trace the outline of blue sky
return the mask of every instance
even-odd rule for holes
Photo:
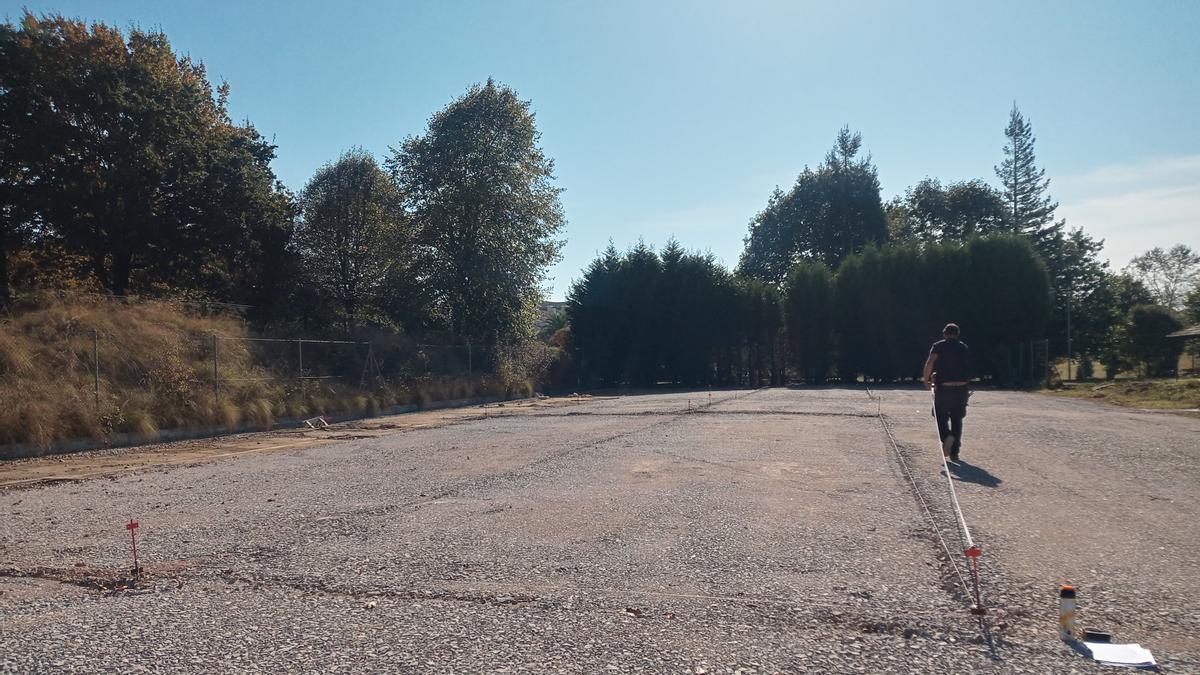
[[[640,237],[658,246],[670,236],[735,265],[748,222],[776,185],[788,186],[805,164],[818,164],[843,124],[860,131],[878,166],[885,200],[924,177],[994,179],[1009,110],[1014,100],[1032,122],[1061,216],[1107,242],[1106,254],[1117,268],[1148,247],[1184,243],[1200,249],[1200,4],[1191,0],[1043,2],[810,2],[608,1],[482,2],[162,2],[41,0],[2,7],[15,20],[22,8],[165,31],[177,50],[205,62],[214,80],[226,79],[232,87],[230,109],[279,144],[276,173],[297,191],[320,165],[355,145],[381,156],[407,135],[421,133],[429,116],[474,83],[494,76],[533,103],[546,152],[554,158],[568,221],[563,261],[550,272],[551,298],[561,299],[571,280],[611,238],[622,249]]]

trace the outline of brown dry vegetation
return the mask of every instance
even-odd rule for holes
[[[29,302],[0,323],[0,444],[31,443],[43,447],[64,439],[91,438],[107,442],[116,434],[132,434],[152,439],[164,429],[268,429],[276,420],[330,414],[372,415],[389,406],[482,396],[517,396],[530,394],[533,385],[523,379],[491,376],[428,376],[402,383],[377,383],[362,389],[357,382],[309,381],[304,387],[292,377],[274,372],[256,363],[249,342],[225,339],[219,340],[219,391],[214,393],[212,371],[212,335],[232,338],[249,336],[242,320],[231,316],[203,316],[184,304],[165,301],[118,303],[106,297],[44,297]],[[95,395],[93,348],[98,349],[100,396]]]
[[[1098,381],[1071,383],[1058,390],[1048,392],[1056,395],[1095,400],[1128,407],[1148,409],[1181,410],[1194,410],[1200,408],[1200,379],[1192,378],[1176,379]]]

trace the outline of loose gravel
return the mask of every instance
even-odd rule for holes
[[[973,398],[958,489],[983,557],[986,618],[974,617],[936,534],[957,542],[924,392],[897,390],[815,388],[630,395],[562,408],[516,411],[327,445],[0,492],[0,670],[7,672],[633,672],[718,673],[823,672],[1097,672],[1102,669],[1056,640],[1056,586],[1067,579],[1080,585],[1084,620],[1151,648],[1169,672],[1200,670],[1200,649],[1194,640],[1200,604],[1185,583],[1198,577],[1185,546],[1197,534],[1198,420],[1135,413],[1028,394],[984,392]],[[934,511],[932,521],[921,507],[876,414],[890,424]],[[127,519],[139,519],[139,551],[147,576],[130,584]]]

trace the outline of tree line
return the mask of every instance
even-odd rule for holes
[[[1057,205],[1048,194],[1049,180],[1036,162],[1032,127],[1014,105],[1010,114],[1002,160],[995,168],[999,190],[979,178],[946,184],[928,177],[887,203],[882,200],[876,166],[862,151],[862,135],[843,127],[820,166],[804,168],[790,190],[774,189],[765,208],[752,218],[736,270],[729,274],[709,256],[684,253],[673,239],[658,258],[643,242],[621,256],[612,246],[587,268],[568,296],[572,336],[589,373],[602,382],[646,383],[661,377],[680,384],[780,381],[785,365],[795,377],[814,384],[830,378],[890,381],[918,377],[923,352],[947,320],[961,322],[975,351],[979,375],[1003,381],[1032,380],[1014,369],[1028,369],[1035,341],[1048,339],[1047,358],[1078,356],[1084,377],[1092,377],[1092,360],[1103,362],[1107,377],[1132,368],[1154,375],[1173,371],[1182,343],[1162,339],[1186,320],[1200,321],[1200,256],[1184,245],[1148,251],[1119,273],[1098,257],[1104,243],[1054,217]],[[705,270],[694,293],[676,293],[693,272],[683,261]]]
[[[658,254],[643,242],[621,254],[612,246],[595,259],[569,291],[567,310],[571,342],[578,351],[584,378],[597,384],[646,385],[664,381],[682,385],[777,385],[792,377],[815,385],[833,378],[851,382],[861,377],[886,382],[918,378],[928,345],[951,315],[969,326],[979,375],[1003,380],[1012,375],[1009,346],[1042,335],[1050,315],[1050,286],[1045,267],[1029,242],[1021,236],[1000,234],[956,244],[873,246],[844,257],[835,273],[820,260],[795,263],[780,286],[728,272],[711,255],[685,251],[674,239]]]
[[[17,23],[0,24],[0,303],[9,303],[12,287],[73,286],[117,295],[173,293],[250,305],[254,321],[281,331],[352,333],[376,329],[438,335],[445,340],[496,346],[530,339],[547,269],[559,256],[564,218],[550,160],[542,151],[529,102],[493,80],[474,86],[433,115],[423,133],[402,138],[381,161],[361,149],[351,149],[318,170],[297,195],[281,184],[270,168],[276,149],[249,121],[233,122],[228,111],[229,85],[212,85],[202,63],[175,53],[164,33],[133,28],[126,34],[107,25],[26,12]]]
[[[712,255],[685,251],[679,243],[671,239],[659,254],[643,242],[620,254],[613,245],[596,258],[572,286],[567,296],[568,344],[576,357],[582,380],[594,385],[611,386],[626,384],[645,386],[664,381],[687,386],[782,383],[784,376],[783,352],[777,339],[781,325],[780,292],[774,285],[730,274]]]
[[[0,27],[0,302],[9,305],[12,287],[72,287],[124,294],[176,295],[249,305],[255,323],[281,333],[404,333],[475,345],[521,344],[533,339],[548,266],[559,259],[565,222],[550,158],[543,154],[530,103],[493,80],[472,87],[433,115],[422,133],[401,138],[383,158],[354,147],[319,169],[297,194],[283,186],[270,168],[277,148],[248,121],[234,121],[228,112],[229,85],[211,83],[203,63],[175,53],[163,33],[29,13]],[[1170,354],[1150,355],[1144,336],[1180,323],[1197,304],[1196,275],[1200,259],[1190,248],[1152,249],[1119,273],[1099,258],[1102,242],[1056,218],[1045,170],[1037,165],[1031,125],[1013,105],[995,187],[980,179],[946,183],[928,177],[888,202],[882,200],[876,168],[859,135],[844,127],[821,164],[803,170],[789,189],[776,189],[749,224],[743,253],[733,271],[672,241],[660,253],[642,244],[622,253],[610,246],[570,289],[568,330],[554,339],[598,383],[779,383],[793,373],[811,382],[832,376],[898,378],[910,373],[907,351],[938,322],[957,318],[981,348],[1049,337],[1052,357],[1070,354],[1113,371],[1139,364],[1158,373]],[[991,322],[995,306],[1024,308],[1011,322]],[[1047,275],[1049,315],[1042,317],[1041,274]],[[988,359],[989,373],[998,373],[1000,360]],[[961,285],[952,298],[941,287]]]

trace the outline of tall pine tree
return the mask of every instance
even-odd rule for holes
[[[1096,318],[1103,315],[1095,311],[1105,303],[1101,286],[1108,264],[1099,258],[1104,241],[1094,239],[1078,228],[1068,233],[1065,220],[1053,220],[1058,204],[1048,194],[1050,180],[1036,163],[1035,140],[1031,126],[1014,103],[1005,132],[1004,160],[994,169],[1002,184],[1008,228],[1029,238],[1048,269],[1053,289],[1053,315],[1046,329],[1052,354],[1060,356],[1081,352],[1094,353],[1111,327]],[[1074,335],[1068,340],[1067,314],[1073,311],[1075,315]],[[1081,310],[1093,320],[1080,322]]]
[[[1046,258],[1064,227],[1064,221],[1054,222],[1054,214],[1058,205],[1047,193],[1050,180],[1045,177],[1045,170],[1037,166],[1034,147],[1036,139],[1033,135],[1031,125],[1023,116],[1014,102],[1005,132],[1007,143],[1003,150],[1005,158],[994,170],[1002,185],[1010,230],[1024,234],[1032,240],[1036,249]]]

